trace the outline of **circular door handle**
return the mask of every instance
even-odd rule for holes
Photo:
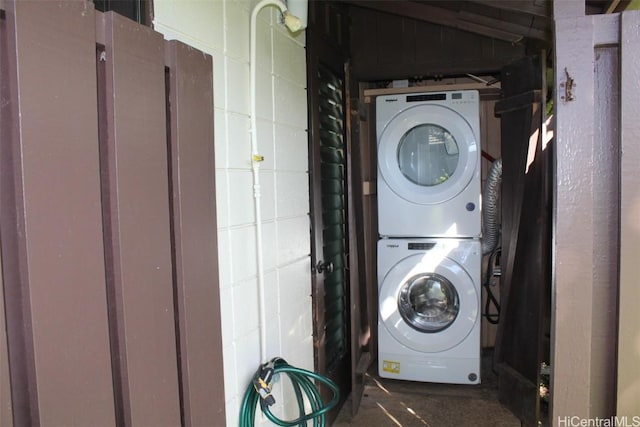
[[[322,260],[318,262],[316,266],[316,271],[319,273],[332,273],[334,268],[333,264],[331,261],[327,262],[323,262]]]

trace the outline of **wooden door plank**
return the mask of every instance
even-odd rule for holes
[[[11,115],[12,100],[10,85],[15,79],[10,78],[10,70],[15,73],[15,68],[9,65],[9,52],[14,49],[9,49],[9,39],[12,46],[15,42],[15,37],[9,34],[6,18],[4,1],[0,1],[0,99],[4,100],[0,105],[0,141],[10,141],[12,132],[7,120]],[[4,285],[2,263],[2,240],[0,240],[0,425],[9,427],[13,427],[13,415],[9,365],[9,353],[7,337],[5,310]],[[2,232],[2,218],[6,218],[6,213],[1,207],[8,203],[12,206],[16,205],[4,198],[4,183],[10,174],[11,169],[6,169],[7,162],[5,158],[7,153],[0,144],[0,170],[4,171],[0,176],[0,224],[0,239]]]
[[[20,153],[19,101],[16,33],[15,6],[12,2],[10,10],[7,3],[3,2],[0,23],[0,96],[3,101],[0,106],[0,171],[0,244],[4,253],[3,281],[7,283],[3,288],[5,308],[8,358],[13,360],[9,372],[12,403],[17,408],[13,414],[18,423],[27,424],[38,418],[38,407],[34,387],[28,388],[29,383],[35,383],[33,361],[33,341],[27,338],[26,330],[30,329],[30,321],[28,297],[29,289],[20,283],[21,262],[24,263],[23,251],[19,245],[23,245],[23,240],[18,232],[18,224],[22,223],[19,201],[23,204],[23,199],[20,195],[22,186],[19,161]]]
[[[104,97],[105,129],[101,143],[106,248],[113,341],[117,353],[114,358],[118,401],[116,401],[119,422],[127,426],[146,426],[179,425],[181,421],[173,294],[169,204],[164,49],[162,35],[113,13],[104,13],[105,55],[101,58],[105,79]]]
[[[215,184],[212,57],[179,42],[168,42],[165,50],[169,78],[170,158],[172,206],[172,223],[180,355],[181,383],[185,426],[223,425],[225,418],[224,372],[222,358],[222,341],[217,249]]]
[[[621,172],[620,269],[618,351],[617,415],[630,417],[640,414],[640,372],[640,357],[637,348],[639,334],[640,314],[637,308],[637,303],[640,299],[640,288],[638,280],[640,276],[640,265],[637,260],[640,249],[640,230],[637,225],[640,209],[640,171],[637,167],[640,163],[640,105],[637,101],[640,97],[640,52],[638,48],[640,41],[640,11],[624,12],[621,17],[621,125]]]
[[[12,69],[2,77],[3,85],[8,83],[8,98],[3,89],[2,116],[2,252],[14,419],[15,425],[115,425],[108,327],[101,211],[96,91],[94,10],[91,3],[58,1],[44,2],[7,1],[2,45],[3,69],[7,60]]]
[[[359,203],[362,198],[362,187],[355,183],[361,182],[358,148],[354,143],[354,136],[359,136],[354,131],[354,117],[352,113],[358,113],[352,109],[352,102],[357,106],[357,97],[353,97],[353,89],[358,89],[351,78],[350,64],[346,62],[345,67],[345,82],[344,86],[345,94],[345,143],[347,179],[346,187],[347,197],[347,209],[348,215],[347,222],[349,257],[348,261],[350,317],[351,401],[352,406],[351,412],[354,416],[358,411],[364,392],[364,374],[368,366],[365,367],[367,360],[362,357],[364,347],[362,338],[363,332],[363,327],[366,323],[367,306],[365,296],[367,282],[361,280],[363,273],[360,269],[363,261],[360,255],[362,253],[358,244],[358,225],[356,219]]]
[[[312,294],[314,353],[314,363],[315,371],[323,375],[325,374],[326,361],[325,352],[326,343],[325,318],[325,279],[324,275],[316,272],[315,265],[323,259],[322,232],[323,228],[322,219],[322,199],[321,194],[322,182],[320,174],[320,133],[317,125],[320,120],[319,109],[312,106],[319,105],[319,85],[317,73],[319,65],[319,55],[308,55],[307,60],[308,85],[307,90],[310,108],[309,113],[309,166],[311,199],[310,204],[311,238],[312,249],[311,253],[312,273]],[[321,18],[322,14],[313,11],[317,8],[321,8],[323,4],[319,2],[313,4],[310,15],[312,27],[316,24],[316,20]],[[307,41],[307,53],[313,45],[313,38]]]
[[[617,333],[618,261],[617,256],[619,241],[619,221],[617,213],[619,206],[619,125],[620,121],[619,108],[620,104],[619,77],[619,50],[617,46],[609,46],[595,49],[594,80],[594,125],[593,182],[594,236],[597,243],[591,264],[593,279],[593,300],[598,309],[593,311],[591,357],[591,414],[604,418],[615,414],[615,405],[613,397],[615,393],[616,360],[615,353],[610,350],[616,347]]]
[[[545,333],[543,329],[544,308],[548,299],[550,255],[547,249],[550,240],[549,209],[549,190],[546,176],[549,169],[549,155],[542,150],[541,130],[544,99],[542,95],[544,62],[541,58],[533,57],[518,61],[504,68],[502,72],[504,93],[507,97],[496,103],[495,110],[501,119],[502,158],[503,162],[502,185],[502,269],[500,295],[501,305],[496,341],[495,361],[499,377],[498,393],[500,401],[522,420],[523,425],[537,425],[540,417],[539,404],[539,372]]]
[[[6,330],[5,315],[5,311],[4,286],[2,274],[2,254],[0,249],[0,426],[7,427],[13,427],[13,412],[10,382],[9,359],[9,355]]]

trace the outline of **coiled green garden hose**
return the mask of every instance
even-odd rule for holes
[[[339,403],[339,390],[337,385],[331,380],[316,373],[289,365],[283,358],[275,358],[260,366],[246,390],[241,407],[239,427],[253,427],[255,418],[257,402],[260,401],[261,410],[270,421],[276,425],[289,427],[300,426],[306,426],[306,422],[313,420],[313,427],[324,427],[326,423],[326,414]],[[269,408],[275,401],[271,394],[272,380],[275,374],[287,374],[294,389],[299,411],[299,417],[293,421],[282,420],[272,414]],[[333,393],[333,397],[330,402],[324,405],[319,391],[314,384],[313,380],[326,385]],[[305,413],[305,394],[312,411],[309,415]]]

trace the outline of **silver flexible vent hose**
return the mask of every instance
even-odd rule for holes
[[[502,159],[497,159],[492,164],[488,172],[487,179],[485,183],[484,194],[482,200],[482,252],[484,256],[494,251],[499,241],[500,227],[498,223],[499,211],[499,206],[498,202],[500,195],[500,189],[502,177]]]

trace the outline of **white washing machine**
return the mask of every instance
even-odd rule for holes
[[[381,239],[378,243],[378,281],[379,301],[378,324],[378,372],[381,377],[417,381],[462,384],[476,384],[480,382],[480,308],[481,242],[476,239]]]
[[[383,236],[406,237],[479,237],[481,229],[480,204],[481,185],[480,176],[480,156],[479,95],[477,91],[453,91],[380,96],[376,98],[378,177],[377,182],[379,234]]]

